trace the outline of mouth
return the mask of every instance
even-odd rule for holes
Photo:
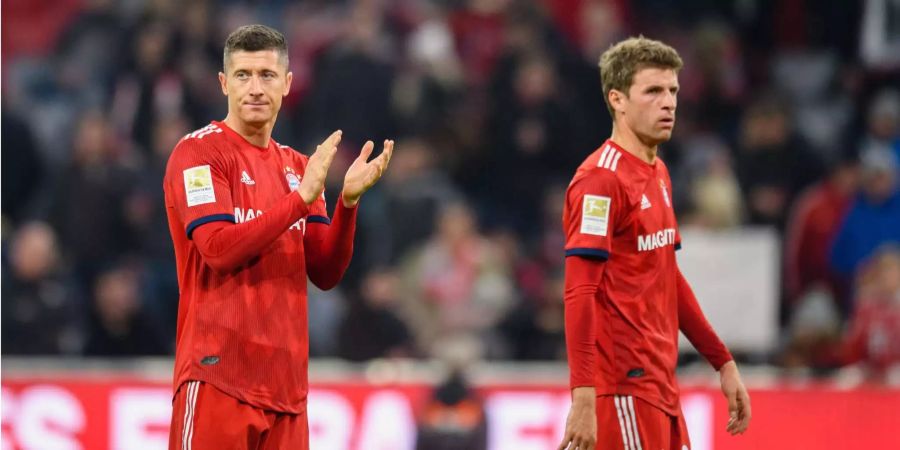
[[[659,122],[663,127],[667,127],[670,128],[674,126],[675,119],[673,118],[663,118],[659,120]]]
[[[252,107],[262,107],[270,105],[266,102],[246,102],[242,104],[245,106]]]

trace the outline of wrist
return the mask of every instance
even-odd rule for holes
[[[572,388],[572,399],[573,405],[589,407],[593,407],[596,401],[596,389],[592,386],[583,386],[579,387]]]
[[[341,201],[345,208],[353,208],[357,206],[360,200],[360,196],[352,197],[348,196],[346,193],[342,192],[341,197]]]
[[[734,360],[729,360],[720,367],[718,371],[721,377],[733,373],[737,373],[737,368],[736,364]]]
[[[296,191],[303,201],[307,206],[311,205],[315,200],[317,196],[313,193],[311,193],[307,192],[302,189],[297,189]]]

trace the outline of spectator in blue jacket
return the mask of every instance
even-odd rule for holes
[[[876,248],[886,243],[900,244],[900,189],[898,189],[898,158],[888,149],[877,147],[866,151],[861,155],[862,177],[862,190],[853,204],[835,240],[830,256],[832,268],[845,277],[852,277],[859,265],[871,255]]]

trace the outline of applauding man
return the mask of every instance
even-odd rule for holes
[[[323,290],[337,285],[348,265],[352,254],[357,206],[361,196],[381,177],[391,157],[394,141],[384,141],[383,153],[369,162],[375,144],[368,141],[345,175],[341,196],[329,220],[323,193],[326,175],[341,140],[341,131],[332,133],[309,158],[270,138],[284,96],[288,94],[292,79],[284,35],[260,24],[237,28],[226,40],[223,72],[218,75],[222,90],[229,100],[226,118],[188,134],[177,145],[168,162],[164,186],[169,226],[175,249],[180,297],[178,312],[170,449],[308,449],[307,392],[308,345],[307,278]]]

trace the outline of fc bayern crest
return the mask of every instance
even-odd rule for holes
[[[294,191],[298,189],[300,184],[300,177],[295,174],[294,172],[289,172],[285,174],[290,191]]]
[[[659,179],[660,188],[661,188],[666,205],[671,208],[671,202],[669,196],[668,190],[665,183],[662,179]]]

